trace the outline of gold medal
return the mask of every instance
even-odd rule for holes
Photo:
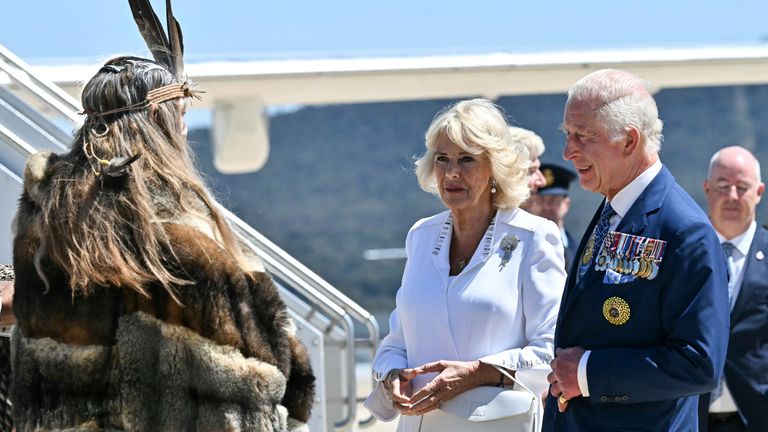
[[[628,322],[630,318],[630,308],[628,303],[623,299],[619,297],[611,297],[606,299],[602,308],[605,319],[612,324],[619,326]]]
[[[618,260],[618,264],[616,270],[617,273],[622,274],[623,274],[625,266],[625,259],[622,257],[621,256]]]
[[[640,260],[640,267],[638,272],[638,276],[642,278],[647,278],[648,261],[645,257],[641,257]]]
[[[650,259],[646,258],[645,261],[645,270],[642,277],[647,279],[648,277],[651,273],[652,266],[651,265],[652,261]]]
[[[591,260],[593,255],[594,243],[594,236],[592,236],[589,240],[582,257],[581,263],[584,265],[588,265]]]
[[[626,266],[624,269],[624,273],[625,275],[629,275],[633,273],[635,263],[633,259],[627,257],[626,262]]]

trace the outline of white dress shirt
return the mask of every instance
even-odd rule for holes
[[[746,261],[747,256],[756,232],[757,226],[756,222],[753,220],[746,231],[730,239],[725,238],[721,233],[716,232],[721,244],[725,242],[728,242],[734,245],[734,251],[732,257],[732,268],[733,274],[730,275],[729,286],[729,292],[731,292],[730,303],[730,309],[732,310],[738,297],[743,280]]]
[[[449,277],[449,254],[453,228],[449,210],[418,222],[409,231],[406,241],[407,260],[401,285],[396,298],[396,308],[390,316],[390,332],[381,342],[372,365],[374,377],[379,382],[365,402],[365,406],[380,420],[391,421],[398,415],[381,382],[391,370],[418,366],[439,360],[480,361],[518,371],[517,377],[536,392],[544,392],[547,387],[546,377],[553,354],[554,330],[565,278],[563,248],[558,227],[553,222],[518,209],[498,211],[465,269],[453,278]],[[421,420],[419,416],[402,416],[397,431],[417,431]],[[417,376],[412,382],[414,392],[431,382],[435,374]],[[501,247],[504,237],[517,238],[516,247],[507,253]]]
[[[610,223],[609,230],[613,231],[618,227],[619,223],[642,193],[661,170],[663,164],[658,159],[652,166],[647,169],[626,186],[618,192],[610,203],[616,214],[610,218]],[[582,356],[579,362],[577,373],[578,384],[583,397],[590,397],[587,378],[587,362],[592,350],[587,350]]]
[[[730,303],[730,309],[732,310],[738,297],[744,277],[744,270],[746,266],[747,258],[750,248],[756,232],[757,226],[756,222],[753,220],[746,231],[730,239],[725,238],[721,233],[717,232],[717,235],[721,243],[725,242],[729,242],[734,245],[734,250],[732,256],[731,273],[728,285],[729,291],[731,295],[729,299]],[[724,376],[720,395],[717,399],[710,401],[709,412],[736,412],[738,409],[728,388]]]

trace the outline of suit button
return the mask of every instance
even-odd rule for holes
[[[600,400],[604,402],[608,400],[608,397],[604,395],[602,396],[601,396]]]
[[[628,396],[624,395],[621,398],[622,401],[626,401],[628,400]]]
[[[620,396],[615,396],[614,399],[616,402],[620,402],[622,399],[622,397]]]

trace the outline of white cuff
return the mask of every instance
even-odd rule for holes
[[[590,397],[587,378],[587,364],[588,358],[591,354],[591,350],[586,350],[580,359],[578,366],[577,375],[577,379],[579,388],[583,397]]]
[[[390,394],[387,394],[383,384],[379,381],[377,382],[375,387],[364,402],[363,405],[366,408],[379,420],[386,422],[392,421],[398,416],[399,412],[394,409]]]

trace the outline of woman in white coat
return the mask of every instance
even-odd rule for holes
[[[437,116],[426,133],[426,152],[416,163],[416,173],[422,189],[438,195],[448,210],[417,222],[408,233],[406,240],[407,262],[390,321],[390,332],[383,340],[373,361],[373,373],[378,383],[364,404],[381,421],[391,421],[401,414],[398,431],[418,431],[423,417],[428,416],[457,394],[478,386],[512,385],[493,365],[504,368],[512,374],[525,369],[546,368],[553,357],[554,328],[565,278],[563,249],[558,228],[552,222],[530,214],[518,207],[529,196],[528,175],[530,160],[526,147],[514,143],[503,115],[495,105],[483,98],[458,102]],[[547,383],[541,374],[542,386]]]

